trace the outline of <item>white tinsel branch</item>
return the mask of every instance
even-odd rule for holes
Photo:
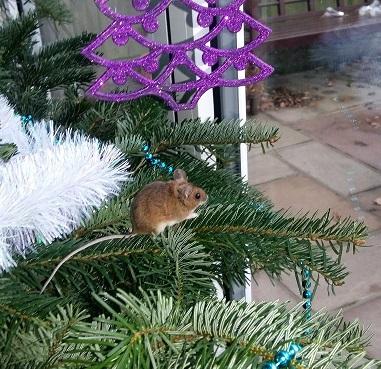
[[[59,135],[58,131],[53,129],[53,125],[52,122],[46,123],[29,124],[26,132],[21,122],[21,118],[15,115],[13,109],[9,108],[5,99],[0,96],[0,143],[12,143],[16,145],[18,154],[25,155],[40,150],[44,150],[48,148],[53,148],[53,146],[57,144],[57,138],[67,136],[67,134]]]
[[[4,144],[12,142],[17,145],[19,154],[14,156],[9,162],[0,164],[0,270],[6,270],[15,264],[12,256],[16,254],[25,255],[33,246],[37,239],[49,244],[55,239],[68,235],[86,219],[90,217],[94,209],[99,208],[103,202],[111,196],[119,193],[122,183],[128,179],[127,164],[119,150],[114,145],[101,145],[99,141],[70,131],[54,132],[52,124],[38,123],[28,126],[28,133],[20,129],[21,123],[19,119],[14,120],[13,116],[5,123],[0,115],[0,138]]]

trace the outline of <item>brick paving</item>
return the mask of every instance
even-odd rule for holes
[[[344,286],[336,288],[336,295],[329,295],[323,281],[319,287],[313,305],[317,310],[324,307],[330,311],[343,310],[345,318],[352,320],[358,319],[366,326],[371,325],[370,330],[374,335],[369,353],[372,357],[381,358],[381,206],[374,203],[375,198],[381,197],[381,88],[363,83],[353,83],[349,85],[345,80],[330,77],[332,83],[327,86],[327,80],[321,74],[304,72],[280,78],[275,82],[304,90],[312,90],[320,94],[321,98],[314,107],[290,108],[270,111],[258,114],[255,118],[261,121],[275,124],[280,127],[281,140],[263,156],[258,148],[249,151],[249,183],[258,187],[273,201],[275,207],[290,209],[290,212],[324,210],[330,208],[335,216],[342,217],[349,216],[366,221],[371,235],[367,241],[372,247],[362,248],[357,255],[347,254],[343,260],[350,273]],[[294,276],[285,275],[273,285],[264,274],[258,273],[252,286],[254,300],[287,300],[295,302],[300,300]]]

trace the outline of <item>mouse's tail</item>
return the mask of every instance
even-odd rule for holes
[[[84,245],[73,251],[63,258],[53,271],[46,282],[45,283],[41,290],[40,294],[42,294],[53,278],[63,264],[77,254],[90,247],[99,243],[110,240],[117,239],[121,239],[130,237],[132,235],[113,235],[109,236],[106,236],[89,242]]]

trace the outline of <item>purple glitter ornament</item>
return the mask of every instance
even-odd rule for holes
[[[88,93],[100,99],[118,102],[132,100],[148,95],[160,96],[167,103],[170,108],[177,111],[194,108],[202,95],[207,91],[215,87],[234,87],[250,85],[267,78],[274,69],[250,52],[259,46],[269,37],[271,30],[240,10],[241,6],[245,0],[232,0],[230,4],[224,7],[204,7],[191,0],[176,0],[190,9],[198,13],[197,22],[203,28],[213,25],[208,33],[196,40],[172,44],[165,44],[151,40],[137,31],[136,26],[140,24],[147,33],[155,33],[159,27],[158,17],[170,6],[173,0],[163,0],[150,8],[150,0],[132,0],[135,9],[143,13],[135,16],[121,14],[111,8],[108,0],[94,0],[101,12],[114,21],[98,37],[83,50],[82,54],[92,61],[106,68],[105,72],[89,88]],[[98,55],[97,51],[110,37],[118,47],[124,47],[131,39],[149,50],[147,54],[129,60],[110,60]],[[206,45],[215,38],[224,30],[232,32],[239,32],[244,25],[258,33],[256,38],[241,48],[235,49],[217,49]],[[232,67],[240,71],[250,65],[254,66],[259,71],[256,75],[241,79],[226,80],[223,75],[225,71]],[[221,62],[212,72],[206,72],[199,68],[186,54],[196,49],[202,51],[202,59],[205,64],[211,66]],[[196,77],[188,82],[174,83],[169,83],[172,73],[180,66],[184,67]],[[136,82],[142,87],[134,91],[112,92],[104,90],[104,85],[110,81],[119,87],[131,80]],[[169,63],[159,72],[159,61],[162,56],[168,57]],[[175,97],[194,91],[186,101],[178,102]],[[152,73],[158,73],[151,78],[141,71]],[[206,0],[209,4],[214,5],[216,0]]]

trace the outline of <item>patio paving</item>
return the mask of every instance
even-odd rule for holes
[[[288,163],[292,164],[302,172],[307,174],[343,196],[364,191],[381,186],[381,175],[371,168],[329,147],[317,142],[308,142],[308,143],[287,148],[279,151],[279,155]],[[353,185],[351,186],[347,183],[353,178]]]
[[[322,215],[328,209],[332,209],[332,216],[344,218],[350,216],[357,219],[363,217],[370,230],[376,230],[381,228],[381,218],[361,208],[357,209],[358,204],[337,194],[312,178],[301,173],[291,176],[264,183],[257,186],[273,203],[276,209],[289,209],[290,214],[295,214],[301,210],[313,212],[318,211],[318,215]]]
[[[344,286],[337,287],[334,295],[328,296],[324,281],[317,291],[313,306],[316,310],[324,307],[330,311],[343,310],[345,318],[351,320],[360,319],[366,327],[371,324],[371,330],[374,334],[369,354],[374,357],[381,359],[381,205],[376,205],[375,200],[381,197],[381,87],[365,83],[349,83],[345,80],[320,72],[299,73],[280,78],[272,83],[281,85],[285,84],[292,89],[312,90],[322,98],[314,106],[274,110],[259,114],[255,118],[262,122],[273,123],[280,127],[281,139],[264,156],[258,148],[251,150],[248,155],[249,169],[249,183],[260,189],[274,204],[275,208],[289,209],[290,213],[330,209],[336,218],[349,216],[365,221],[371,233],[367,243],[370,247],[362,248],[358,255],[346,254],[342,260],[350,273]],[[274,286],[262,272],[254,276],[258,284],[252,283],[253,300],[288,300],[295,304],[300,298],[294,276],[284,275],[281,281],[275,281]]]

